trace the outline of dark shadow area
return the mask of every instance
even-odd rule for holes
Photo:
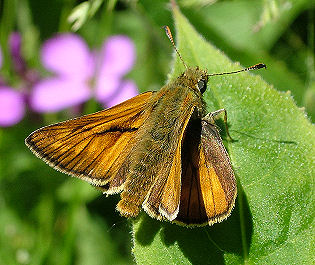
[[[153,219],[146,214],[147,213],[142,212],[140,217],[138,218],[136,222],[140,222],[140,225],[138,230],[135,234],[135,240],[139,243],[144,246],[146,245],[150,245],[153,241],[155,236],[157,235],[159,231],[163,226],[163,222]]]
[[[28,218],[31,213],[38,205],[43,195],[46,196],[55,196],[54,193],[57,188],[64,180],[64,179],[57,176],[62,173],[50,172],[54,169],[48,170],[42,168],[41,172],[38,173],[30,171],[21,172],[18,178],[12,178],[6,177],[2,182],[0,190],[6,202],[10,208],[14,209],[17,214],[23,219]],[[48,183],[52,183],[49,188]],[[48,166],[43,163],[44,167]]]

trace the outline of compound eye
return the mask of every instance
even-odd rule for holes
[[[200,79],[202,80],[199,80],[197,84],[198,88],[202,94],[205,92],[207,85],[206,81],[204,79]]]

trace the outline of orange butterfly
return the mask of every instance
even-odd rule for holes
[[[234,205],[237,192],[234,174],[229,158],[215,123],[216,116],[222,112],[226,113],[224,109],[206,115],[206,107],[201,95],[206,89],[209,75],[206,71],[196,68],[187,68],[186,72],[165,86],[158,92],[146,92],[113,107],[99,112],[45,127],[34,132],[26,138],[26,144],[36,155],[57,170],[84,180],[97,187],[107,194],[121,193],[121,199],[116,208],[124,217],[137,217],[142,207],[150,216],[160,220],[164,219],[186,225],[200,225],[217,223],[228,217]],[[236,72],[251,70],[266,67],[262,63]],[[166,31],[178,54],[168,27]]]

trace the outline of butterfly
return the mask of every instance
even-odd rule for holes
[[[54,169],[86,181],[108,195],[120,193],[120,200],[117,205],[117,210],[125,217],[137,217],[142,208],[150,216],[159,220],[166,220],[187,226],[211,225],[227,218],[233,209],[237,192],[236,181],[228,154],[224,146],[215,120],[219,114],[225,113],[225,125],[227,112],[223,109],[207,114],[202,95],[206,90],[209,76],[234,73],[256,69],[265,68],[265,64],[258,64],[251,67],[230,73],[208,74],[205,70],[187,67],[175,45],[169,28],[165,27],[166,33],[186,68],[182,74],[156,92],[145,92],[108,109],[41,128],[30,134],[25,141],[30,150]]]

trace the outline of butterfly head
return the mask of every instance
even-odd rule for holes
[[[199,67],[195,67],[197,68],[187,68],[185,72],[182,75],[183,78],[187,79],[189,86],[198,91],[202,94],[204,93],[207,87],[208,79],[207,71],[205,70],[199,69]]]

